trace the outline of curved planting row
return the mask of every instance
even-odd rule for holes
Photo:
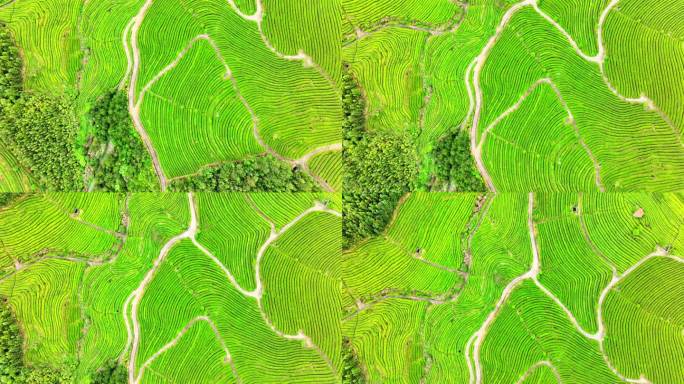
[[[413,383],[420,382],[423,376],[423,367],[428,361],[424,354],[425,341],[420,338],[424,326],[422,321],[429,304],[425,302],[393,299],[389,299],[373,305],[373,309],[360,313],[352,319],[343,323],[343,332],[359,356],[361,367],[361,374],[368,383],[380,382]]]
[[[678,232],[682,224],[682,215],[684,211],[684,204],[678,195],[610,194],[605,196],[590,194],[583,197],[583,218],[589,237],[593,243],[610,261],[620,271],[626,270],[641,258],[650,253],[657,247],[666,247],[674,249],[674,252],[681,252],[682,246],[681,241],[678,237]]]
[[[229,384],[238,383],[237,379],[233,376],[229,361],[226,361],[226,356],[221,344],[217,339],[210,323],[203,320],[197,320],[174,347],[153,362],[144,377],[144,383],[151,383],[166,384],[171,377],[177,382],[192,383],[225,383]],[[194,357],[190,360],[188,356]]]
[[[0,19],[7,24],[18,44],[22,48],[25,71],[24,75],[26,88],[38,90],[45,92],[62,92],[76,83],[76,74],[80,65],[82,57],[78,35],[78,24],[80,5],[79,0],[53,1],[32,0],[19,4],[13,4],[0,8]],[[40,24],[40,28],[34,27]]]
[[[83,62],[78,86],[80,91],[79,97],[83,103],[87,103],[102,94],[126,82],[131,69],[122,36],[127,35],[130,30],[130,22],[143,4],[143,0],[124,0],[126,1],[106,2],[102,1],[94,2],[84,2],[83,7],[80,27],[81,43],[87,47],[87,59]]]
[[[395,28],[388,28],[368,36],[345,48],[343,52],[343,60],[348,63],[352,72],[363,90],[367,106],[367,127],[371,130],[386,130],[416,134],[419,132],[419,111],[423,102],[424,92],[420,70],[421,55],[428,33]]]
[[[334,198],[328,194],[294,193],[289,193],[285,194],[279,193],[256,193],[249,195],[249,199],[254,205],[254,209],[263,214],[265,218],[271,221],[278,230],[296,218],[302,212],[313,205],[315,200],[328,201]]]
[[[8,302],[14,311],[25,340],[24,358],[28,365],[67,365],[72,363],[76,354],[83,321],[79,307],[78,288],[86,266],[63,260],[46,260],[37,263],[0,282],[0,295],[8,298]]]
[[[102,260],[115,253],[119,239],[114,231],[119,229],[122,214],[120,203],[114,196],[102,195],[76,195],[69,204],[66,199],[60,199],[60,195],[49,195],[32,195],[19,198],[8,207],[0,212],[0,236],[2,247],[9,258],[3,261],[3,268],[21,269],[25,263],[29,264],[44,257]],[[58,202],[52,202],[53,197]]]
[[[404,201],[395,214],[395,218],[386,232],[388,239],[399,245],[409,253],[414,253],[415,257],[453,269],[459,269],[464,267],[463,256],[467,246],[468,226],[480,205],[482,197],[475,194],[469,194],[455,195],[438,193],[434,195],[420,193],[412,195]],[[425,216],[425,206],[430,206],[431,212],[429,216]],[[439,232],[444,236],[434,236]]]
[[[583,144],[583,139],[579,136],[573,119],[564,108],[551,85],[543,82],[535,84],[532,91],[516,110],[501,120],[493,122],[482,136],[484,162],[497,187],[506,191],[521,191],[525,190],[544,191],[569,191],[576,190],[595,191],[603,188],[600,176],[600,165],[594,163],[593,155]],[[511,172],[511,164],[515,164],[515,170],[520,172]],[[522,176],[525,174],[534,175],[534,177]]]
[[[28,174],[22,169],[16,159],[8,149],[3,148],[0,152],[0,191],[5,192],[25,192],[30,190],[30,182]]]
[[[684,277],[684,265],[682,259],[676,260],[668,258],[653,258],[642,265],[621,281],[610,291],[606,299],[604,310],[607,331],[605,345],[606,354],[618,370],[628,377],[638,377],[642,374],[654,383],[667,383],[680,381],[684,364],[684,342],[682,334],[684,327],[684,310],[680,304],[684,289],[681,282]]]
[[[684,165],[684,154],[681,149],[680,138],[657,112],[644,109],[643,105],[636,105],[623,101],[611,92],[600,71],[600,66],[584,59],[569,44],[567,38],[532,8],[525,7],[514,14],[487,59],[481,75],[483,110],[478,126],[480,137],[487,127],[519,100],[520,96],[537,81],[548,77],[556,86],[560,95],[574,118],[577,132],[600,166],[601,179],[606,190],[675,190],[681,188],[681,178],[677,177]],[[514,173],[527,178],[526,169],[516,165]],[[546,124],[536,130],[543,132],[549,131],[550,127]],[[582,186],[582,181],[575,179],[575,191]]]
[[[483,343],[481,356],[483,376],[483,382],[492,383],[515,383],[535,364],[540,361],[548,361],[556,370],[562,382],[577,382],[616,383],[620,382],[607,365],[596,342],[586,338],[575,330],[562,311],[529,280],[521,284],[513,293],[491,327]]]
[[[298,158],[313,149],[323,145],[339,142],[341,118],[341,109],[336,88],[313,66],[303,57],[279,57],[279,52],[271,51],[262,37],[257,22],[243,19],[224,1],[214,0],[199,7],[181,2],[175,5],[153,3],[141,24],[138,42],[141,50],[140,77],[135,89],[139,91],[162,70],[176,59],[178,55],[196,36],[206,34],[215,42],[218,52],[233,76],[236,87],[244,98],[243,103],[257,124],[255,136],[278,154],[293,159]],[[176,84],[177,91],[187,95],[187,88]],[[166,39],[156,39],[160,35],[165,35]],[[166,23],[170,18],[178,22]]]
[[[376,1],[360,0],[345,0],[344,5],[344,16],[352,25],[365,31],[375,29],[385,24],[394,25],[414,25],[428,27],[435,27],[448,23],[461,13],[461,8],[459,3],[443,0],[430,0],[426,1],[408,0],[391,1],[387,0]]]
[[[260,1],[258,0],[234,0],[235,5],[236,5],[241,12],[251,15],[255,13],[257,9],[257,1]]]
[[[261,272],[264,285],[264,295],[263,310],[275,327],[285,333],[293,335],[303,331],[330,361],[336,372],[341,372],[341,353],[342,341],[340,327],[340,283],[341,219],[326,213],[312,213],[287,230],[268,250],[264,256],[261,266]]]
[[[261,0],[264,8],[263,32],[273,46],[282,54],[293,56],[304,53],[311,58],[316,65],[320,66],[320,71],[332,81],[339,86],[341,81],[342,71],[340,38],[342,33],[340,22],[342,15],[341,2],[336,0],[328,0],[313,2],[305,0]]]
[[[592,238],[586,233],[583,227],[590,212],[586,212],[584,197],[568,194],[544,194],[539,196],[535,217],[537,232],[537,239],[540,255],[541,270],[539,276],[540,283],[551,291],[574,315],[580,325],[588,332],[598,332],[597,313],[599,297],[603,289],[611,281],[613,265],[610,260],[596,248]]]
[[[219,340],[229,353],[223,370],[233,370],[233,375],[243,382],[281,382],[285,381],[308,382],[332,382],[334,375],[323,354],[319,352],[317,345],[310,345],[296,334],[289,334],[289,329],[281,330],[265,309],[273,306],[274,302],[265,297],[264,308],[260,307],[255,299],[245,296],[233,288],[223,271],[207,257],[186,241],[175,246],[165,260],[143,296],[139,317],[141,321],[140,353],[136,360],[136,367],[144,367],[146,361],[154,361],[155,355],[161,356],[172,350],[163,348],[175,339],[182,340],[186,336],[178,337],[196,317],[207,317],[215,324],[216,332],[205,334]],[[264,260],[262,277],[265,291],[270,287],[277,288],[276,282],[269,283],[269,278],[280,280],[285,276],[279,274],[272,276],[269,271],[282,265],[289,270],[288,260],[273,258],[283,254],[278,251],[276,256],[269,251]],[[162,372],[181,374],[178,367],[156,365]],[[279,298],[297,291],[287,285]],[[144,375],[155,375],[151,371],[143,370]],[[310,310],[300,315],[312,315]],[[311,294],[316,294],[316,290],[307,290]],[[193,365],[187,365],[188,369],[194,369]],[[181,347],[179,343],[171,348]],[[178,291],[170,290],[171,285]],[[310,336],[317,342],[318,337]],[[309,324],[319,324],[311,320]],[[280,248],[273,244],[274,250]]]
[[[311,159],[308,166],[313,174],[317,175],[326,181],[334,191],[342,191],[342,183],[343,173],[342,156],[340,152],[326,152],[315,156]]]
[[[239,159],[263,151],[253,134],[253,122],[249,111],[242,102],[231,81],[227,77],[227,69],[221,61],[210,42],[204,39],[192,41],[191,47],[177,66],[154,83],[144,95],[141,113],[142,121],[156,148],[166,174],[171,178],[195,173],[206,164]],[[188,93],[188,89],[194,89],[193,93]]]
[[[682,329],[676,297],[682,258],[677,256],[681,250],[682,196],[675,194],[544,194],[528,196],[513,194],[490,196],[476,202],[477,209],[472,213],[473,195],[431,194],[414,194],[401,205],[386,236],[370,240],[345,253],[343,266],[344,296],[343,334],[356,355],[360,373],[367,381],[491,383],[580,382],[615,383],[644,376],[653,383],[670,383],[678,373],[678,333]],[[452,301],[434,294],[426,297],[420,294],[428,284],[437,285],[441,280],[433,263],[428,271],[419,265],[403,268],[403,260],[420,258],[420,252],[409,256],[397,247],[425,243],[425,261],[435,245],[452,244],[445,253],[453,258],[467,260],[463,283]],[[644,233],[630,238],[631,221],[640,222]],[[654,258],[643,263],[644,257]]]
[[[250,290],[255,289],[255,262],[258,251],[269,235],[270,230],[268,224],[248,203],[249,196],[240,194],[220,194],[215,196],[208,194],[199,194],[196,199],[199,216],[199,222],[200,230],[197,238],[200,243],[208,249],[233,273],[238,283],[244,288]]]
[[[598,53],[598,47],[597,26],[602,13],[605,8],[610,2],[610,0],[589,1],[577,0],[541,0],[537,2],[540,9],[548,15],[565,29],[573,38],[577,43],[578,47],[585,53],[589,55],[594,55]]]
[[[639,98],[643,96],[649,97],[670,122],[675,135],[679,136],[681,142],[684,125],[684,93],[681,88],[684,83],[684,74],[678,68],[684,67],[684,27],[681,21],[684,16],[684,10],[676,0],[660,1],[643,1],[623,0],[608,14],[604,30],[604,38],[606,49],[605,71],[612,84],[624,97]]]

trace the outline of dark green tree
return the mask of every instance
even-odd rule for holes
[[[88,113],[90,123],[93,129],[93,134],[86,144],[85,149],[91,175],[92,190],[121,192],[132,191],[151,191],[156,189],[156,180],[149,155],[133,126],[128,110],[128,96],[123,92],[113,90],[102,95]]]
[[[263,155],[223,164],[205,169],[198,174],[178,179],[172,180],[168,188],[173,191],[200,191],[223,192],[307,192],[319,190],[312,178],[304,172],[296,167],[292,167],[270,155]]]
[[[440,139],[432,152],[432,157],[435,159],[437,180],[432,184],[432,189],[437,190],[445,190],[461,192],[481,192],[487,190],[476,168],[470,149],[470,137],[465,131],[457,130],[448,134]]]

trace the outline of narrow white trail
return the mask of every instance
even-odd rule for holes
[[[294,164],[303,167],[308,167],[308,164],[311,158],[322,153],[329,152],[334,152],[342,150],[342,143],[335,143],[333,144],[327,145],[316,148],[298,159],[293,161]]]
[[[513,15],[523,8],[529,6],[538,14],[557,29],[566,39],[577,55],[587,61],[597,65],[604,82],[611,92],[623,102],[634,104],[642,104],[649,110],[657,114],[673,131],[680,140],[680,130],[673,124],[671,120],[652,100],[642,93],[639,98],[629,98],[624,96],[612,85],[605,72],[604,66],[606,55],[606,50],[603,38],[603,29],[607,18],[610,13],[618,4],[620,0],[612,0],[601,13],[598,24],[597,39],[598,51],[596,55],[589,55],[583,52],[572,36],[557,22],[538,7],[537,0],[525,0],[512,5],[503,16],[495,33],[489,40],[481,52],[474,60],[475,65],[472,76],[475,97],[474,104],[472,98],[470,109],[474,111],[470,130],[471,142],[471,151],[477,167],[488,189],[493,192],[497,191],[482,159],[481,141],[478,141],[478,127],[483,104],[480,77],[482,69],[489,54],[503,32]],[[600,175],[600,165],[589,149],[585,142],[581,141],[582,145],[589,154],[594,164],[596,176],[596,184],[602,192],[605,188],[602,183]],[[471,67],[466,72],[466,86],[470,97],[469,75]],[[464,122],[468,122],[471,115],[470,110]],[[556,88],[556,92],[562,100],[560,93]],[[573,125],[577,128],[573,118]]]
[[[518,100],[515,104],[510,107],[500,115],[491,123],[486,128],[481,136],[476,149],[481,153],[483,147],[486,139],[490,132],[502,121],[507,117],[519,109],[525,100],[540,86],[546,84],[553,90],[568,116],[568,122],[573,128],[576,138],[593,164],[595,177],[595,183],[599,191],[604,192],[605,188],[601,179],[601,168],[600,164],[580,134],[575,118],[567,103],[564,99],[559,89],[551,78],[542,78],[533,83]]]
[[[192,193],[188,193],[188,199],[190,214],[190,222],[187,229],[182,233],[170,239],[162,248],[152,267],[146,274],[140,284],[127,298],[123,307],[123,314],[127,335],[126,347],[119,358],[120,362],[130,350],[128,367],[129,375],[129,384],[138,384],[143,375],[143,371],[158,357],[176,344],[189,329],[194,324],[198,321],[207,321],[214,330],[226,353],[226,361],[230,363],[236,378],[237,373],[227,348],[221,338],[213,322],[206,316],[199,316],[195,318],[172,340],[154,354],[142,365],[140,370],[136,373],[136,360],[140,344],[140,337],[139,306],[146,289],[154,278],[161,265],[173,247],[184,239],[188,239],[203,253],[208,257],[222,270],[233,287],[244,296],[255,299],[262,318],[268,327],[278,336],[290,340],[300,340],[306,348],[315,349],[336,376],[336,369],[330,358],[301,330],[295,334],[287,334],[277,329],[265,312],[262,305],[263,289],[260,272],[261,262],[269,246],[288,230],[308,215],[315,212],[323,212],[341,217],[341,213],[331,209],[319,202],[299,215],[278,230],[273,222],[259,210],[255,208],[260,215],[268,222],[271,228],[271,232],[269,237],[260,248],[256,257],[255,276],[256,286],[254,290],[249,291],[240,286],[228,268],[212,253],[197,241],[196,236],[199,229],[197,210]]]
[[[138,33],[146,14],[154,0],[147,0],[134,18],[132,26],[130,30],[130,39],[132,54],[132,66],[128,93],[129,113],[133,121],[134,126],[150,155],[155,171],[160,183],[161,192],[167,191],[167,180],[152,141],[145,129],[140,116],[140,110],[136,103],[136,89],[140,68],[140,51],[138,45]]]
[[[271,222],[271,232],[268,239],[263,244],[260,248],[257,254],[255,267],[256,273],[255,278],[256,286],[254,293],[260,302],[263,295],[263,284],[261,280],[261,263],[266,252],[270,245],[274,242],[283,234],[308,215],[315,212],[325,212],[336,216],[341,217],[341,213],[331,209],[319,202],[316,202],[314,206],[306,210],[300,214],[291,221],[278,230],[276,230],[274,225]]]
[[[188,239],[195,236],[197,229],[197,219],[191,192],[188,196],[191,217],[189,225],[186,231],[170,239],[162,248],[152,267],[147,273],[136,290],[134,290],[124,306],[123,316],[126,322],[128,323],[125,318],[128,313],[126,303],[131,306],[130,312],[132,328],[131,349],[129,361],[129,383],[133,384],[137,384],[136,373],[136,359],[140,341],[140,325],[138,317],[139,304],[144,294],[145,290],[158,271],[162,263],[172,248],[183,239]]]
[[[335,143],[333,144],[327,145],[319,147],[306,154],[298,159],[291,161],[290,162],[292,166],[297,166],[312,177],[322,187],[324,191],[329,192],[335,192],[334,188],[331,187],[326,180],[321,177],[310,170],[309,163],[310,159],[315,156],[322,153],[329,152],[342,151],[342,143]]]
[[[539,282],[538,278],[541,268],[538,245],[536,239],[536,230],[533,218],[534,204],[534,194],[530,193],[528,199],[528,229],[530,237],[533,258],[530,269],[512,280],[504,289],[494,308],[478,330],[468,339],[465,350],[465,356],[470,376],[470,383],[481,384],[483,375],[480,357],[482,343],[488,331],[513,291],[525,280],[529,279],[548,297],[554,301],[563,311],[575,329],[586,338],[596,341],[607,365],[615,375],[623,381],[631,383],[650,384],[650,381],[643,376],[637,379],[628,378],[621,374],[612,364],[604,351],[605,329],[605,323],[603,317],[603,306],[609,292],[615,288],[620,281],[629,275],[650,259],[657,257],[669,258],[678,262],[684,262],[681,257],[669,255],[665,249],[659,247],[653,252],[644,257],[621,274],[615,274],[610,282],[602,291],[598,300],[597,315],[597,331],[593,333],[584,330],[570,310],[549,290]]]
[[[523,384],[527,379],[536,369],[540,367],[545,366],[551,369],[555,377],[557,384],[561,384],[562,382],[561,378],[556,368],[550,361],[546,360],[542,360],[532,365],[525,373],[515,384]]]
[[[296,55],[286,55],[275,48],[263,31],[263,25],[264,9],[262,0],[255,0],[256,10],[254,14],[250,15],[243,13],[235,3],[234,0],[227,0],[229,4],[238,15],[245,20],[256,23],[261,39],[266,47],[274,54],[281,59],[289,61],[301,61],[303,66],[307,68],[314,68],[322,76],[326,79],[336,93],[341,94],[335,82],[327,72],[321,67],[308,55],[304,51],[300,49]]]
[[[237,82],[214,40],[207,34],[198,35],[178,54],[176,58],[158,73],[143,88],[137,96],[136,91],[141,62],[138,44],[138,33],[147,12],[154,0],[147,0],[136,15],[125,28],[122,39],[123,46],[127,59],[127,69],[126,74],[119,86],[121,90],[128,80],[129,110],[134,126],[150,155],[162,192],[167,189],[168,181],[151,139],[145,129],[140,116],[141,106],[145,95],[156,82],[170,71],[174,69],[195,43],[199,40],[204,40],[211,44],[220,60],[226,69],[224,79],[230,80],[238,97],[250,114],[253,122],[253,135],[261,147],[268,153],[280,160],[293,165],[303,164],[302,169],[319,183],[326,192],[334,192],[333,188],[323,179],[309,171],[307,154],[301,159],[289,159],[279,154],[265,142],[260,133],[259,126],[259,120],[255,112],[238,89]],[[256,23],[261,39],[269,50],[279,58],[291,61],[301,61],[304,67],[311,67],[316,69],[330,84],[336,93],[340,92],[334,80],[301,49],[297,55],[286,55],[276,49],[265,35],[262,28],[264,9],[261,0],[255,0],[256,10],[254,14],[248,15],[242,12],[232,0],[226,0],[232,9],[243,19]],[[342,144],[330,144],[334,147]],[[130,38],[130,48],[127,42]]]
[[[223,58],[218,47],[213,39],[208,34],[200,34],[193,38],[176,57],[176,58],[159,72],[149,81],[145,85],[139,92],[135,107],[140,110],[144,97],[151,87],[169,72],[174,69],[198,41],[203,40],[210,44],[214,50],[219,60],[223,65],[226,71],[223,77],[224,80],[229,80],[232,76],[232,71]]]
[[[478,56],[474,59],[473,76],[473,85],[475,98],[474,111],[470,134],[471,138],[471,151],[477,167],[488,189],[492,192],[497,192],[494,184],[486,168],[482,159],[482,154],[477,145],[478,139],[478,132],[479,122],[482,110],[483,96],[480,79],[480,75],[487,58],[509,22],[515,13],[522,8],[534,4],[534,0],[525,0],[515,4],[509,8],[502,18],[498,26],[494,35],[490,38],[485,46]]]
[[[534,193],[528,194],[528,225],[529,229],[532,253],[532,262],[529,270],[515,278],[505,287],[493,310],[489,314],[485,321],[478,330],[469,339],[465,350],[466,358],[470,374],[470,383],[480,384],[482,381],[482,367],[480,361],[480,350],[485,337],[488,331],[513,291],[525,280],[534,278],[538,275],[540,268],[539,254],[537,245],[533,218],[534,202]],[[472,348],[472,363],[469,355]]]
[[[130,78],[132,69],[132,64],[133,60],[130,48],[128,44],[128,41],[131,29],[135,21],[135,18],[132,18],[125,28],[122,37],[122,43],[125,53],[127,60],[127,65],[126,72],[118,87],[119,90],[123,90],[127,82]]]
[[[197,316],[190,321],[177,335],[173,340],[166,344],[145,361],[141,367],[134,383],[139,383],[142,379],[145,370],[159,357],[170,349],[173,348],[192,327],[199,322],[206,322],[212,329],[216,337],[225,353],[224,364],[230,364],[234,375],[234,376],[239,384],[241,381],[234,367],[231,355],[214,322],[208,316]]]

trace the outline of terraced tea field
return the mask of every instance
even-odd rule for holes
[[[240,163],[265,155],[311,179],[314,186],[300,189],[341,190],[343,125],[346,118],[343,77],[350,76],[364,101],[362,130],[368,134],[398,135],[410,143],[410,158],[416,157],[416,173],[405,177],[413,190],[522,192],[529,191],[675,191],[683,189],[684,70],[684,12],[678,0],[428,0],[325,0],[312,3],[301,0],[158,0],[92,1],[74,0],[12,0],[0,4],[0,20],[3,32],[3,73],[20,87],[10,94],[49,95],[65,102],[67,125],[61,146],[39,154],[10,131],[0,152],[0,190],[93,190],[136,191],[202,188],[206,181],[183,182],[208,174],[221,179],[221,165]],[[104,94],[122,92],[127,132],[99,138],[101,123],[90,118]],[[51,185],[60,174],[43,177],[57,153],[74,163],[69,185]],[[101,181],[119,175],[142,182],[124,188]],[[452,175],[465,172],[485,183],[482,188]],[[258,187],[262,190],[288,192],[286,187]],[[249,189],[232,180],[233,187],[218,190]],[[452,146],[453,135],[469,138]],[[127,149],[122,137],[135,144],[137,149]],[[139,159],[126,158],[133,151]]]
[[[0,0],[0,383],[35,384],[373,383],[442,384],[684,384],[684,6],[677,0]]]
[[[305,1],[145,0],[107,1],[57,0],[17,0],[0,3],[0,22],[17,48],[22,62],[22,86],[25,93],[65,96],[73,106],[72,113],[80,123],[73,126],[79,138],[66,144],[76,148],[79,158],[101,156],[101,162],[118,149],[111,141],[93,149],[89,137],[97,134],[97,124],[88,121],[88,115],[102,95],[113,90],[125,93],[131,140],[141,142],[152,173],[150,182],[163,192],[172,180],[187,178],[223,164],[269,155],[288,167],[302,170],[316,181],[318,189],[333,191],[340,166],[341,132],[342,115],[339,88],[341,73],[339,4],[325,2],[313,9]],[[41,166],[25,162],[23,167],[16,166],[11,154],[2,150],[0,190],[15,191],[45,188],[35,179],[32,184],[21,180],[22,175],[30,178]],[[79,171],[84,174],[85,185],[65,190],[92,190],[89,180],[94,171],[87,166]],[[308,162],[316,155],[327,156],[313,167]],[[19,148],[18,156],[26,156],[27,148]]]
[[[313,382],[334,382],[341,369],[341,340],[340,319],[341,291],[339,198],[324,194],[303,194],[280,196],[276,194],[44,194],[15,196],[0,212],[0,237],[2,241],[0,292],[14,313],[24,339],[23,363],[27,368],[45,366],[63,373],[69,379],[53,382],[89,382],[99,368],[113,361],[122,368],[129,383],[208,382]],[[5,382],[18,382],[6,377],[5,365],[1,375]]]
[[[684,270],[682,231],[684,223],[684,196],[680,194],[509,194],[495,195],[420,193],[405,198],[384,234],[358,245],[343,255],[343,279],[344,283],[342,333],[367,382],[435,383],[676,383],[684,381],[684,308],[681,304]]]
[[[439,144],[455,133],[470,137],[470,143],[450,150],[452,159],[459,152],[470,153],[472,163],[489,191],[676,191],[684,188],[684,154],[682,136],[684,109],[682,99],[684,52],[684,9],[678,0],[652,1],[620,0],[559,0],[385,1],[345,0],[344,5],[344,37],[342,57],[366,98],[366,130],[387,131],[410,137],[421,164],[420,176],[414,180],[415,189],[473,191],[457,179],[445,178],[442,173],[452,167],[467,167],[471,164],[450,164],[440,156]]]
[[[55,383],[87,383],[97,379],[105,367],[115,367],[122,383],[338,383],[530,383],[614,383],[618,382],[673,383],[681,381],[684,353],[682,297],[684,205],[683,194],[482,194],[415,193],[404,196],[385,233],[342,251],[340,195],[320,194],[57,194],[13,195],[0,210],[1,266],[0,293],[14,317],[22,339],[19,365],[24,376],[38,369],[63,377]],[[13,361],[7,353],[1,362]]]

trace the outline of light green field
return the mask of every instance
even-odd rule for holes
[[[684,110],[680,95],[684,79],[678,70],[683,64],[681,10],[676,1],[665,1],[649,6],[637,1],[540,0],[535,2],[493,1],[469,1],[465,4],[434,0],[430,6],[421,1],[378,2],[349,0],[345,2],[343,57],[367,99],[367,130],[408,131],[427,175],[435,170],[429,154],[438,139],[451,131],[463,130],[472,135],[471,153],[481,161],[480,173],[491,180],[489,189],[506,192],[541,191],[677,191],[683,188],[684,152],[681,139]]]
[[[519,194],[490,195],[419,193],[408,196],[399,208],[385,234],[362,244],[344,254],[343,278],[345,285],[343,333],[350,341],[367,382],[429,383],[454,383],[475,382],[500,383],[539,382],[614,383],[644,377],[654,383],[676,382],[681,378],[682,306],[676,303],[682,280],[682,194],[535,194],[531,196]],[[643,208],[643,217],[634,217],[637,209]],[[622,246],[631,257],[619,256]]]
[[[258,154],[269,153],[290,164],[320,147],[341,143],[342,110],[340,105],[341,55],[341,6],[338,0],[322,2],[314,8],[305,3],[253,0],[228,1],[168,0],[151,2],[142,0],[110,1],[47,1],[19,0],[0,5],[0,23],[5,24],[19,47],[24,64],[24,85],[28,92],[68,96],[81,120],[81,135],[74,145],[80,150],[92,129],[87,122],[86,113],[101,95],[113,89],[130,90],[132,121],[141,118],[135,129],[148,135],[165,177],[172,178],[194,174],[207,166],[244,159]],[[22,172],[8,158],[3,163],[0,184],[2,190],[19,192],[30,188]],[[322,175],[317,175],[326,184],[335,184],[335,180],[326,181]]]
[[[133,369],[142,382],[313,382],[334,382],[341,368],[340,291],[340,214],[323,204],[334,196],[307,194],[291,195],[267,194],[132,194],[38,194],[19,197],[0,210],[4,271],[0,281],[0,295],[8,298],[25,338],[24,356],[28,365],[73,366],[72,381],[86,384],[98,368],[115,358]],[[79,216],[71,216],[72,207],[78,207]],[[234,222],[224,221],[233,215]]]

